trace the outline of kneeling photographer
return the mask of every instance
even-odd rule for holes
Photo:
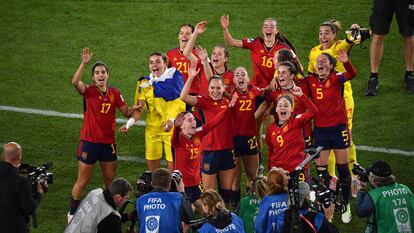
[[[311,211],[310,194],[310,187],[307,183],[300,181],[298,185],[299,195],[299,221],[302,226],[298,232],[303,233],[316,233],[314,232],[323,233],[335,233],[340,231],[331,223],[333,215],[335,208],[335,206],[332,202],[328,208],[323,207],[325,214],[319,212]],[[293,212],[293,208],[290,206],[289,208],[279,215],[276,223],[277,231],[275,232],[284,233],[292,233],[295,231],[291,229],[292,223],[291,221]]]
[[[384,161],[377,161],[370,167],[365,169],[358,165],[359,164],[354,165],[354,174],[357,174],[359,183],[357,198],[357,213],[359,217],[368,217],[365,232],[373,233],[380,232],[388,232],[397,233],[414,232],[414,196],[412,192],[407,186],[397,183],[392,173],[391,167]],[[365,187],[368,180],[372,187],[370,191],[366,192]]]
[[[122,178],[118,178],[113,180],[109,187],[104,190],[100,188],[95,189],[89,192],[87,196],[83,200],[66,228],[65,233],[80,233],[85,232],[110,233],[121,233],[121,223],[130,220],[130,217],[126,214],[121,215],[116,209],[122,206],[128,200],[132,190],[130,183],[126,180]]]
[[[11,233],[30,232],[29,227],[29,221],[30,217],[35,211],[40,201],[42,195],[47,184],[45,183],[37,183],[35,192],[32,191],[32,186],[31,181],[19,173],[18,167],[19,167],[22,157],[22,147],[17,143],[11,142],[3,145],[3,160],[0,164],[0,225],[0,232],[5,233]]]
[[[189,230],[189,226],[190,220],[194,219],[194,214],[189,201],[184,198],[184,184],[182,180],[173,179],[172,181],[171,173],[168,169],[162,168],[158,168],[152,172],[151,179],[152,191],[138,198],[136,206],[139,228],[139,232],[169,232],[173,233],[186,232]],[[171,182],[175,182],[176,190],[178,192],[170,192]]]

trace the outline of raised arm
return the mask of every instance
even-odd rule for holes
[[[89,62],[92,59],[93,53],[90,52],[89,48],[85,47],[82,52],[81,55],[81,63],[78,68],[74,74],[72,78],[72,84],[75,88],[81,95],[85,92],[86,88],[86,85],[80,80],[85,68],[85,67]]]
[[[196,70],[196,68],[197,62],[193,61],[192,60],[188,71],[188,78],[180,94],[180,99],[190,106],[195,106],[197,103],[197,98],[198,97],[189,95],[189,92],[190,88],[195,76],[197,76],[199,72],[199,70]]]
[[[345,72],[343,75],[345,79],[345,80],[342,81],[344,82],[353,78],[356,76],[356,71],[349,59],[347,52],[343,50],[338,50],[338,60],[344,64]]]
[[[242,40],[236,39],[233,38],[229,31],[229,16],[227,15],[223,15],[220,20],[220,23],[223,30],[224,39],[226,44],[230,47],[237,47],[242,48],[243,46]]]
[[[197,47],[196,50],[197,55],[200,59],[203,66],[203,71],[208,82],[213,75],[213,72],[210,65],[208,58],[208,53],[206,49],[201,47]]]
[[[183,54],[186,57],[191,61],[196,61],[198,60],[196,56],[192,53],[193,49],[194,49],[195,43],[199,35],[203,33],[206,29],[207,21],[200,21],[196,26],[194,32],[191,36],[184,49]]]

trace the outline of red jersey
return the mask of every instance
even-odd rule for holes
[[[228,111],[226,108],[225,110],[220,112],[216,117],[207,123],[203,126],[197,129],[197,133],[191,138],[189,138],[183,134],[175,126],[171,142],[171,143],[174,148],[174,152],[175,158],[174,163],[175,169],[180,170],[183,176],[183,180],[186,187],[189,187],[199,185],[201,181],[200,172],[201,155],[200,146],[202,138],[209,132],[219,124]]]
[[[188,77],[188,70],[190,66],[190,60],[185,57],[179,49],[180,48],[174,48],[170,50],[169,50],[166,55],[167,56],[170,63],[169,66],[171,67],[175,67],[181,73],[184,80],[184,84],[187,81]],[[201,84],[200,75],[198,75],[198,76],[194,78],[192,85],[191,85],[189,93],[198,95],[200,92],[200,88]],[[200,61],[198,61],[196,69],[202,69],[202,66]],[[194,50],[193,49],[193,54],[196,54]]]
[[[311,74],[307,76],[306,80],[309,88],[313,103],[316,105],[319,111],[315,115],[314,119],[314,123],[315,127],[329,127],[336,126],[342,124],[347,124],[347,118],[345,105],[343,95],[343,86],[345,81],[352,79],[356,75],[356,71],[349,61],[343,64],[347,72],[343,73],[331,73],[328,77],[321,81],[316,74]]]
[[[294,103],[292,115],[302,114],[303,113],[307,111],[307,108],[303,102],[299,100],[299,98],[291,93],[290,90],[281,89],[277,89],[279,90],[269,92],[265,100],[268,105],[273,103],[274,107],[276,107],[276,103],[280,96],[287,95],[289,95],[293,97]],[[303,79],[295,78],[294,83],[295,81],[295,85],[301,88],[304,95],[309,96],[309,91],[307,87],[305,79]],[[311,136],[312,132],[312,127],[311,122],[308,122],[305,127],[304,137],[305,135],[305,137],[310,136]],[[275,118],[277,117],[277,113],[275,113]]]
[[[314,114],[318,111],[314,104],[304,95],[298,99],[300,99],[310,111],[297,115],[292,115],[290,119],[281,126],[279,126],[275,123],[277,120],[269,125],[266,132],[265,142],[268,147],[268,167],[270,168],[274,166],[279,167],[291,172],[305,159],[305,154],[304,152],[305,148],[303,136],[303,127],[310,121]]]
[[[223,73],[218,73],[213,67],[211,63],[209,63],[211,69],[213,73],[213,75],[219,75],[222,77],[226,92],[227,90],[228,92],[233,85],[233,82],[234,72],[229,69],[228,69]],[[207,95],[208,93],[208,80],[203,69],[201,73],[200,71],[201,81],[201,86],[200,95]]]
[[[232,136],[233,138],[232,129],[232,121],[230,115],[224,117],[220,123],[210,132],[203,138],[202,142],[202,146],[203,150],[210,151],[218,150],[233,149],[233,143]],[[229,103],[227,99],[224,99],[216,101],[212,99],[208,96],[197,96],[197,103],[195,107],[203,111],[205,117],[206,123],[210,121],[218,114],[224,109],[228,108]]]
[[[238,97],[237,101],[235,105],[232,109],[232,114],[231,118],[233,122],[233,132],[234,136],[256,136],[256,122],[254,114],[255,112],[255,100],[257,96],[261,96],[264,94],[263,90],[251,85],[249,85],[247,90],[244,94],[236,89],[235,92],[237,93]]]
[[[260,37],[253,39],[249,39],[245,38],[242,40],[243,48],[250,50],[251,54],[251,59],[253,67],[253,78],[251,84],[260,88],[263,88],[269,85],[274,76],[275,68],[274,69],[273,59],[274,55],[278,50],[282,49],[286,49],[291,50],[291,48],[287,45],[278,41],[278,39],[271,49],[267,49],[263,41]]]
[[[284,95],[289,95],[293,97],[294,103],[294,107],[292,115],[293,114],[300,114],[306,112],[307,109],[303,102],[298,99],[300,98],[296,96],[291,93],[290,90],[284,89],[276,89],[278,90],[269,92],[266,98],[266,103],[268,104],[272,104],[272,102],[276,108],[276,103],[279,98]],[[297,82],[295,79],[295,85],[301,87],[303,94],[307,96],[309,95],[307,89],[306,83],[304,82]]]
[[[115,120],[116,114],[116,108],[124,107],[125,103],[118,89],[108,86],[106,94],[104,94],[94,85],[88,86],[83,94],[84,106],[84,118],[80,135],[80,139],[83,140],[94,143],[98,143],[111,144],[115,143],[115,130],[116,124]]]

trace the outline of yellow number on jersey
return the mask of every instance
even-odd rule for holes
[[[104,113],[107,114],[111,106],[111,103],[102,103],[102,107],[100,113]]]
[[[190,151],[191,155],[190,153],[190,160],[192,160],[198,157],[199,149],[200,148],[192,148]]]
[[[257,144],[256,136],[253,136],[252,138],[247,141],[250,146],[250,149],[254,149],[254,148],[258,147],[258,142]]]
[[[284,143],[284,140],[282,136],[280,135],[278,135],[276,139],[278,143],[279,142],[280,143],[279,146],[282,147]]]
[[[343,130],[342,133],[343,140],[345,143],[349,141],[349,136],[347,132],[347,130]]]
[[[271,57],[269,58],[268,58],[265,56],[263,56],[262,59],[262,63],[261,65],[265,67],[269,68],[273,67],[273,62]]]
[[[239,111],[250,111],[252,110],[251,105],[252,105],[252,101],[250,100],[239,100],[239,102],[241,105],[239,109]]]
[[[317,99],[323,99],[323,95],[322,88],[316,88]]]
[[[178,65],[177,71],[178,70],[182,73],[188,73],[188,63],[186,62],[179,62],[175,63]]]

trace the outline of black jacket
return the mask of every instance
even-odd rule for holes
[[[38,203],[33,197],[31,183],[27,178],[19,174],[17,168],[6,162],[0,162],[0,232],[5,233],[12,233],[29,232],[28,222],[30,214],[34,213]]]

